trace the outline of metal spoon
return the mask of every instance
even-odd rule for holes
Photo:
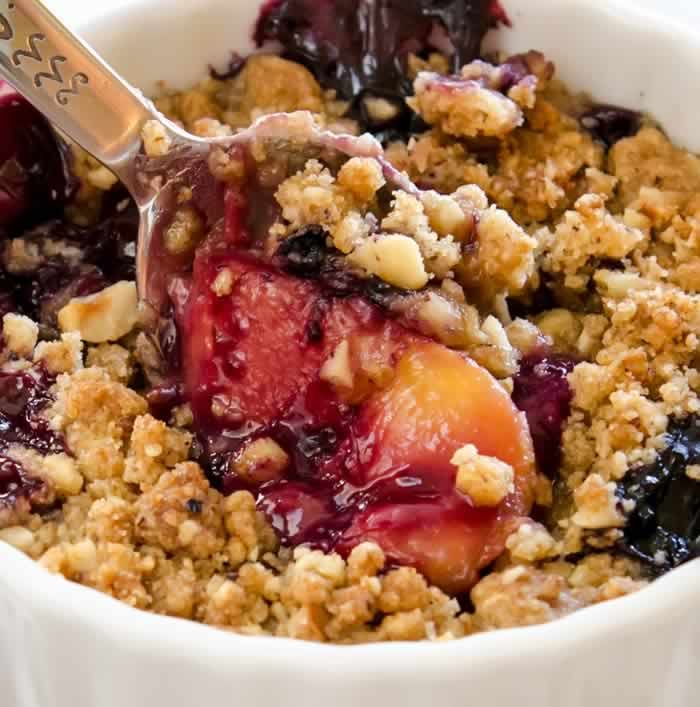
[[[167,191],[154,190],[138,176],[137,157],[142,151],[141,131],[147,121],[155,119],[161,122],[173,147],[186,150],[194,161],[208,154],[209,142],[190,135],[158,113],[153,104],[112,70],[91,48],[69,30],[38,0],[0,0],[0,75],[12,85],[63,132],[114,172],[129,191],[139,208],[140,222],[137,267],[139,289],[144,294],[148,277],[148,257],[151,234],[162,207],[162,197]]]
[[[215,147],[229,150],[262,139],[305,142],[353,156],[369,157],[378,161],[387,179],[397,187],[414,194],[419,192],[405,174],[398,172],[385,158],[380,143],[369,135],[356,137],[331,133],[319,129],[310,113],[274,114],[261,118],[249,128],[229,137],[203,139],[190,135],[159,113],[153,104],[109,67],[93,50],[66,27],[38,0],[0,0],[0,74],[62,131],[115,173],[129,191],[138,206],[140,217],[137,256],[137,283],[141,297],[159,312],[166,300],[167,264],[158,245],[160,235],[174,213],[182,186],[196,186],[209,228],[223,215],[223,186],[212,176],[207,157]],[[163,125],[170,148],[163,158],[145,158],[141,137],[144,124],[155,119]]]

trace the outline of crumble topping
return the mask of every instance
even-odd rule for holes
[[[339,164],[299,149],[281,171],[262,144],[257,146],[259,176],[276,200],[269,241],[277,246],[306,228],[318,226],[352,269],[409,292],[391,310],[420,332],[464,352],[493,374],[509,394],[515,390],[522,358],[549,349],[572,357],[570,414],[563,422],[561,465],[551,479],[540,469],[532,491],[542,524],[526,519],[506,529],[505,552],[483,571],[470,591],[470,611],[411,567],[395,568],[378,542],[363,542],[344,555],[283,545],[249,489],[225,494],[213,487],[198,460],[191,406],[178,403],[162,421],[153,416],[139,386],[147,345],[138,337],[135,283],[123,279],[83,297],[70,293],[55,313],[56,328],[13,311],[3,316],[3,374],[40,364],[56,378],[46,419],[65,437],[68,452],[43,454],[16,443],[0,451],[43,483],[41,493],[8,506],[0,496],[0,537],[52,571],[141,608],[251,635],[273,635],[337,643],[458,638],[478,631],[547,622],[580,608],[639,590],[648,580],[639,563],[617,552],[634,502],[619,496],[619,484],[631,470],[659,459],[673,421],[700,413],[697,349],[700,332],[700,159],[673,145],[650,123],[608,148],[578,121],[580,101],[552,79],[552,66],[534,52],[520,59],[524,72],[509,86],[503,66],[474,61],[450,78],[444,57],[411,58],[416,96],[407,102],[431,125],[427,131],[391,141],[386,156],[422,188],[417,193],[390,189],[376,159],[355,156]],[[173,119],[201,137],[222,137],[276,111],[310,110],[321,127],[352,134],[359,132],[346,103],[322,88],[307,68],[277,56],[256,55],[232,79],[209,78],[192,90],[163,96],[157,104]],[[350,336],[336,344],[322,363],[320,379],[352,405],[394,378],[393,367],[363,355],[362,343]],[[454,487],[486,511],[514,491],[514,467],[468,444],[453,455]],[[6,239],[1,257],[8,274],[33,274],[59,254],[66,262],[81,263],[81,252],[71,241],[22,235]],[[262,435],[246,444],[230,461],[236,475],[252,486],[282,478],[293,460],[274,438]],[[76,224],[93,224],[115,176],[76,149],[80,190],[67,212]],[[190,255],[208,234],[187,194],[163,240],[171,255]],[[213,150],[208,163],[214,176],[232,186],[244,184],[249,166],[226,150]],[[146,153],[156,157],[169,151],[167,132],[155,120],[142,131]],[[222,267],[210,288],[223,301],[236,290],[237,273]],[[369,97],[365,106],[376,123],[393,119],[397,106],[383,98]],[[687,483],[698,482],[698,465],[685,468]]]

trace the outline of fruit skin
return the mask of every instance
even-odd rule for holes
[[[518,373],[514,377],[514,386],[512,398],[516,406],[525,413],[533,441],[538,468],[550,478],[554,477],[559,468],[561,456],[561,439],[564,425],[569,415],[573,394],[567,378],[575,365],[575,361],[570,357],[555,354],[547,349],[543,348],[526,356],[521,360]]]
[[[371,539],[382,545],[390,562],[415,566],[432,581],[450,592],[466,592],[477,578],[479,569],[498,556],[513,525],[530,510],[534,477],[533,452],[525,421],[498,382],[469,358],[407,330],[352,288],[331,289],[315,274],[317,258],[301,259],[306,280],[217,242],[202,246],[196,259],[192,281],[184,284],[177,315],[182,333],[185,392],[193,408],[202,459],[214,483],[226,492],[249,487],[285,545],[306,544],[347,554],[356,544]],[[477,509],[454,489],[456,470],[449,461],[456,450],[467,442],[515,467],[516,489],[495,509]],[[248,442],[261,436],[272,438],[291,459],[285,478],[255,486],[237,476],[230,460]],[[361,395],[347,397],[320,378],[320,369],[342,340],[348,343]],[[219,297],[210,286],[225,268],[232,282],[230,292]]]
[[[363,467],[363,480],[367,484],[399,473],[416,486],[435,489],[435,500],[417,503],[377,504],[358,516],[341,540],[340,549],[345,550],[364,540],[376,540],[394,562],[413,564],[439,586],[456,593],[468,589],[477,578],[477,570],[499,556],[516,519],[527,514],[531,508],[534,471],[532,446],[523,416],[516,411],[507,394],[487,372],[464,355],[431,342],[421,342],[411,346],[399,361],[393,383],[368,400],[362,408],[355,426],[358,442],[370,459]],[[498,507],[490,509],[476,508],[454,489],[456,470],[450,461],[456,450],[469,443],[476,445],[481,454],[497,457],[511,465],[515,473],[515,490]]]

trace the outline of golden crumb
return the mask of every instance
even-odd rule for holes
[[[468,496],[475,506],[497,506],[508,494],[513,492],[514,471],[511,466],[493,457],[481,455],[474,445],[466,445],[455,452],[450,462],[457,467],[456,487],[459,492]]]
[[[61,330],[65,332],[78,332],[83,340],[92,343],[98,343],[118,340],[130,332],[134,327],[138,319],[138,299],[135,282],[120,281],[92,295],[74,298],[58,312],[58,322]]]
[[[28,317],[11,313],[3,315],[2,324],[2,339],[5,345],[12,353],[21,358],[30,358],[36,345],[38,337],[39,329],[38,325]]]

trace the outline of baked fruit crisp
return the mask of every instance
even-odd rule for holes
[[[700,372],[700,160],[670,142],[651,118],[570,92],[554,78],[554,65],[536,51],[510,57],[480,56],[481,40],[489,27],[509,21],[498,2],[410,0],[397,10],[384,0],[274,0],[265,5],[254,33],[259,45],[275,40],[282,54],[255,53],[183,92],[163,91],[156,104],[170,118],[201,137],[238,136],[230,146],[211,149],[208,175],[176,186],[174,211],[160,224],[150,257],[155,265],[140,304],[133,278],[138,214],[112,173],[74,146],[69,148],[25,101],[5,85],[0,96],[0,223],[2,231],[0,390],[0,537],[55,573],[147,610],[242,633],[344,643],[456,638],[491,629],[544,623],[591,604],[626,595],[699,553],[700,527]],[[175,164],[161,125],[144,126],[144,149],[152,164]]]

